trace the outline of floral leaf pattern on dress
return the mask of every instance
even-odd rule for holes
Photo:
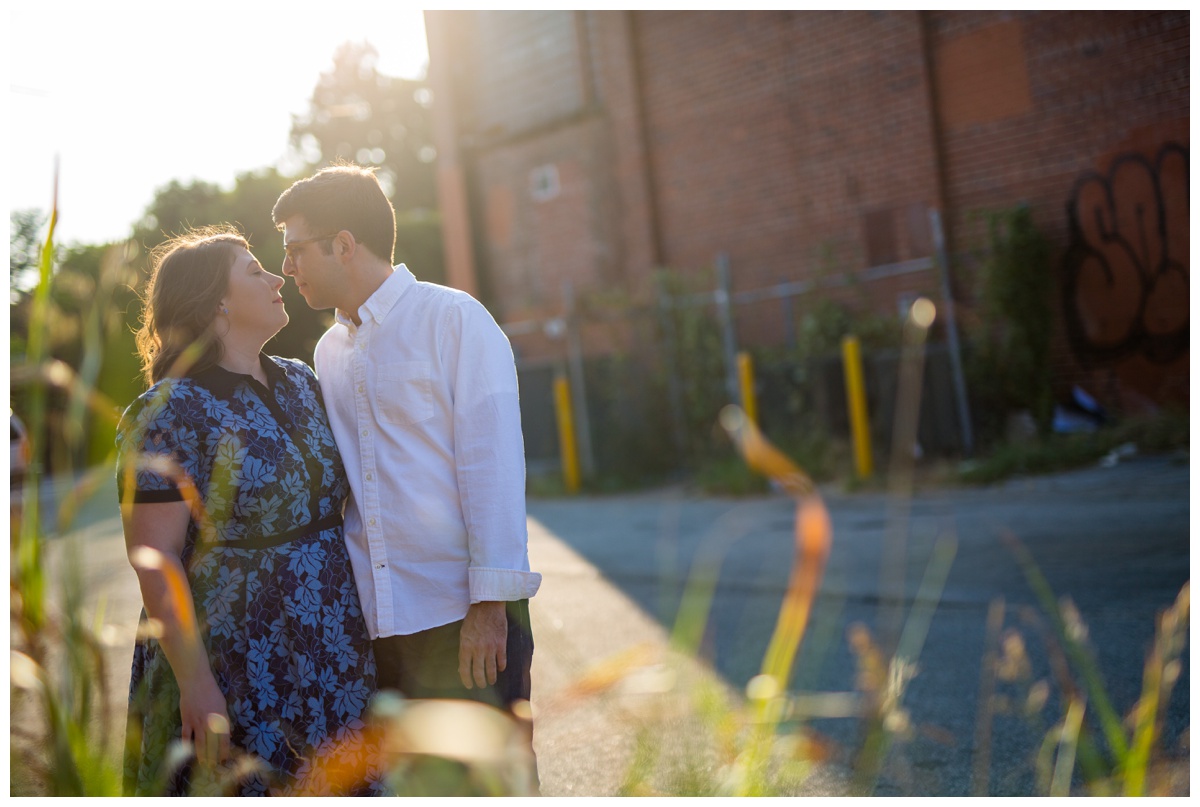
[[[239,542],[275,535],[308,525],[314,518],[340,513],[349,490],[312,370],[299,361],[271,358],[272,389],[219,369],[158,383],[127,408],[118,431],[119,471],[143,455],[168,460],[195,485],[205,505],[205,518],[190,524],[182,557],[215,677],[227,699],[233,746],[263,762],[270,773],[252,775],[239,782],[238,795],[251,795],[337,795],[347,788],[345,777],[329,776],[315,758],[338,742],[340,770],[367,769],[372,793],[378,790],[377,750],[363,735],[366,710],[375,689],[375,665],[340,525],[267,548],[238,547]],[[179,691],[172,670],[157,641],[148,638],[136,644],[131,678],[130,729],[133,745],[127,743],[126,774],[127,792],[154,795],[189,792],[188,771],[164,771],[167,749],[180,738]],[[152,463],[139,463],[135,475],[136,495],[146,502],[178,499],[177,482]]]

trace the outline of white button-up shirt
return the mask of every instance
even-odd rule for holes
[[[523,599],[535,595],[542,577],[530,571],[527,549],[524,457],[515,362],[509,341],[484,306],[464,292],[417,280],[402,263],[358,311],[361,326],[340,312],[315,349],[315,367],[351,489],[345,513],[345,537],[371,638],[410,634],[462,619],[473,602]]]

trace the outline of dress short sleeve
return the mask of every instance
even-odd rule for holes
[[[178,387],[161,381],[145,393],[127,409],[121,419],[117,433],[117,481],[120,500],[125,502],[132,484],[132,501],[136,503],[158,503],[184,500],[180,487],[194,485],[199,456],[199,442],[194,420],[187,411],[187,393]]]

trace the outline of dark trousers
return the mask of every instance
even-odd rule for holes
[[[456,699],[476,701],[509,711],[517,701],[529,701],[531,693],[530,672],[534,646],[530,623],[528,600],[510,601],[506,608],[508,627],[505,671],[498,672],[496,684],[485,687],[468,689],[462,685],[459,673],[459,645],[462,620],[409,635],[387,637],[374,640],[373,647],[377,664],[379,689],[395,689],[409,699]],[[411,766],[397,785],[398,795],[498,795],[475,790],[468,772],[461,765],[444,760],[425,759]],[[536,760],[532,772],[535,789],[537,785]],[[532,760],[532,733],[527,734]]]
[[[378,668],[378,684],[381,689],[396,689],[409,699],[439,698],[473,700],[509,710],[517,700],[530,700],[531,688],[530,671],[534,646],[530,623],[528,600],[520,600],[507,603],[508,632],[506,669],[498,673],[496,684],[487,687],[468,689],[462,685],[459,674],[459,645],[462,620],[409,635],[381,638],[372,642]]]

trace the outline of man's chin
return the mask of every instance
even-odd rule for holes
[[[318,298],[313,297],[305,290],[301,289],[299,292],[309,307],[314,310],[322,310],[334,307],[332,305],[324,303]]]

